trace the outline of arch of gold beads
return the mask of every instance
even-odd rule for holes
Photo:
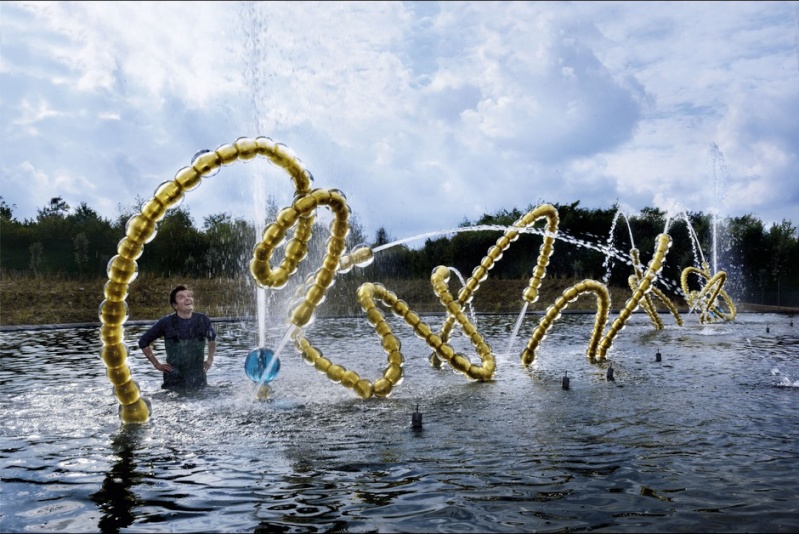
[[[665,326],[660,318],[652,298],[653,295],[660,300],[674,317],[679,326],[683,326],[683,320],[671,300],[658,288],[653,286],[650,293],[645,294],[641,302],[641,306],[650,318],[656,330],[662,330]],[[643,276],[640,266],[640,254],[637,248],[632,248],[630,254],[635,273],[628,278],[628,285],[634,292]]]
[[[277,289],[284,287],[307,256],[317,209],[323,206],[333,213],[326,253],[320,267],[305,280],[295,292],[298,298],[289,313],[290,330],[287,335],[304,360],[335,383],[351,389],[361,398],[387,397],[403,378],[403,358],[400,341],[394,334],[378,304],[388,307],[433,349],[430,364],[439,368],[444,361],[456,372],[473,381],[491,381],[495,371],[495,361],[491,349],[464,311],[488,273],[523,231],[544,219],[545,231],[537,262],[522,298],[529,304],[535,303],[553,250],[559,222],[557,210],[550,204],[542,204],[531,210],[509,227],[490,249],[455,297],[449,289],[449,268],[440,265],[431,274],[431,285],[448,315],[437,334],[402,299],[379,283],[363,283],[357,291],[357,300],[380,339],[388,360],[382,376],[373,382],[329,360],[303,334],[337,275],[349,272],[354,267],[365,267],[373,262],[373,250],[367,246],[360,246],[347,253],[345,241],[349,231],[350,209],[343,193],[335,189],[311,189],[313,178],[289,148],[266,137],[253,138],[240,138],[233,143],[196,155],[190,166],[180,169],[173,180],[162,183],[156,190],[154,196],[142,205],[141,212],[127,222],[125,234],[107,268],[108,277],[99,311],[101,321],[102,359],[120,405],[120,419],[126,423],[144,423],[150,419],[151,407],[132,378],[127,362],[123,325],[128,317],[127,294],[138,273],[137,261],[145,246],[155,237],[157,224],[169,209],[178,205],[186,193],[198,187],[204,177],[213,175],[223,166],[261,156],[287,172],[293,182],[295,194],[292,204],[278,212],[274,221],[264,229],[260,242],[255,245],[249,269],[259,286]],[[629,280],[633,294],[606,333],[610,304],[609,292],[605,285],[594,280],[584,280],[567,289],[547,310],[522,353],[522,363],[529,366],[534,360],[536,350],[551,326],[569,304],[585,293],[594,293],[597,303],[597,314],[587,353],[590,362],[603,361],[616,336],[636,308],[642,305],[658,327],[650,292],[665,302],[667,298],[653,286],[671,244],[669,234],[660,234],[657,239],[655,251],[645,271],[639,268],[638,250],[632,251],[636,273]],[[711,278],[706,270],[694,271],[710,280],[708,286],[699,293],[689,293],[694,302],[714,302],[720,293],[731,304],[721,288],[726,278],[718,275]],[[456,324],[469,339],[481,361],[475,365],[468,356],[456,352],[448,342]],[[283,261],[274,269],[270,262],[273,252],[285,243]],[[677,310],[671,307],[672,312],[681,324]]]
[[[704,324],[722,321],[732,321],[736,316],[736,309],[730,297],[723,288],[727,278],[726,272],[720,271],[711,276],[708,263],[703,261],[701,269],[694,267],[686,267],[681,274],[681,284],[687,303],[691,309],[698,308],[700,313],[700,322]],[[706,282],[701,290],[689,290],[689,278],[693,274]],[[726,312],[719,304],[720,299],[725,304]]]

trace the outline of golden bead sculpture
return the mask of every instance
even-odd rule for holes
[[[647,314],[654,325],[656,330],[662,330],[664,327],[663,323],[658,314],[657,309],[651,297],[652,294],[657,297],[667,308],[674,317],[678,325],[682,326],[683,322],[682,318],[673,303],[656,287],[652,286],[649,293],[645,294],[641,304]],[[632,248],[630,253],[635,273],[628,278],[628,283],[631,290],[635,291],[643,276],[640,266],[640,255],[638,249]]]
[[[700,320],[702,324],[720,321],[732,321],[736,316],[736,309],[730,297],[723,288],[727,277],[726,272],[720,271],[711,276],[707,262],[703,262],[701,270],[695,267],[686,267],[681,274],[681,285],[687,302],[691,309],[699,308],[700,314]],[[689,284],[688,279],[691,274],[696,274],[698,278],[706,280],[704,287],[699,291],[689,290]],[[722,310],[719,298],[726,304],[727,311]]]
[[[540,221],[545,221],[537,262],[522,296],[527,305],[537,301],[558,233],[559,217],[554,205],[542,204],[530,210],[504,232],[473,271],[455,297],[449,289],[450,269],[442,265],[434,269],[429,280],[446,314],[438,335],[408,304],[380,283],[365,282],[355,294],[368,322],[374,327],[386,360],[382,373],[373,382],[327,358],[305,335],[336,276],[371,265],[375,252],[366,245],[347,251],[350,209],[343,193],[335,189],[311,189],[313,178],[289,148],[263,136],[255,139],[242,138],[214,150],[198,152],[189,166],[180,169],[172,180],[158,185],[154,194],[127,223],[124,236],[107,266],[108,280],[98,312],[100,318],[101,358],[119,403],[119,416],[123,423],[146,423],[152,415],[149,401],[144,399],[129,370],[124,342],[124,325],[129,315],[127,300],[130,286],[138,274],[137,259],[143,254],[144,246],[156,237],[158,222],[183,200],[184,194],[199,187],[203,178],[215,175],[220,167],[262,156],[285,171],[292,180],[295,194],[291,205],[280,210],[253,248],[249,270],[258,286],[279,289],[286,286],[308,254],[318,208],[328,209],[333,215],[325,254],[320,266],[297,287],[288,317],[288,337],[304,362],[335,383],[352,390],[359,398],[388,397],[404,379],[402,343],[386,320],[380,305],[389,309],[432,349],[429,361],[434,368],[445,364],[471,381],[492,381],[497,366],[491,349],[464,311],[493,267],[522,232],[530,231]],[[611,306],[608,288],[601,282],[585,279],[566,290],[547,310],[522,353],[522,365],[530,365],[549,328],[559,319],[563,310],[580,295],[594,293],[598,308],[587,351],[589,362],[604,361],[614,339],[635,309],[642,306],[658,329],[663,328],[650,295],[663,301],[681,325],[682,321],[671,301],[654,285],[672,241],[666,233],[658,237],[654,254],[645,271],[641,269],[637,249],[632,250],[634,273],[629,279],[632,296],[605,333]],[[705,263],[702,269],[690,267],[683,271],[681,281],[690,306],[700,308],[702,323],[717,319],[733,320],[735,309],[723,288],[727,275],[721,272],[712,277]],[[456,325],[469,340],[480,362],[456,351],[448,342]],[[688,291],[688,276],[694,273],[708,282],[701,291]],[[281,264],[273,266],[271,261],[276,247],[284,246]],[[270,389],[262,383],[255,397],[268,399]],[[719,309],[719,298],[726,303],[729,313]]]

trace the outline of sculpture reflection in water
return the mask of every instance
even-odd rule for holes
[[[256,349],[247,375],[259,385],[259,398],[268,396],[268,382],[277,374],[281,349],[290,342],[306,362],[338,384],[353,390],[360,398],[387,397],[403,378],[403,358],[401,343],[386,320],[380,304],[401,318],[432,350],[429,363],[438,368],[445,363],[471,381],[490,381],[497,366],[492,351],[465,311],[488,273],[523,232],[537,231],[533,226],[543,220],[543,239],[533,273],[523,294],[524,308],[537,301],[558,233],[559,217],[554,205],[542,204],[529,211],[503,232],[455,296],[449,287],[450,267],[438,266],[430,275],[433,288],[447,315],[438,333],[398,296],[380,283],[364,283],[357,291],[357,299],[369,323],[375,328],[388,363],[378,379],[371,381],[325,357],[304,334],[337,276],[373,263],[374,250],[363,244],[348,252],[345,241],[349,231],[350,208],[341,190],[312,188],[313,177],[289,148],[266,137],[246,138],[197,154],[190,165],[178,171],[174,179],[160,184],[155,193],[127,223],[124,238],[118,243],[117,254],[108,262],[108,277],[99,311],[101,321],[102,359],[120,405],[120,419],[125,423],[147,423],[151,411],[127,365],[127,351],[123,342],[124,324],[128,317],[127,294],[138,273],[136,260],[141,256],[145,245],[155,237],[157,225],[169,209],[178,206],[186,193],[198,187],[204,177],[215,175],[221,167],[261,156],[287,172],[296,191],[292,204],[279,211],[254,248],[249,270],[259,287],[283,289],[308,254],[317,210],[324,207],[333,214],[326,251],[320,267],[299,284],[288,318],[289,330],[275,351]],[[640,265],[638,249],[630,250],[635,273],[628,278],[632,294],[609,327],[610,294],[605,283],[589,279],[568,288],[546,311],[520,356],[523,365],[530,365],[545,334],[569,304],[585,293],[596,297],[596,318],[587,349],[588,360],[593,363],[606,360],[608,350],[632,313],[640,306],[648,313],[656,329],[664,328],[651,297],[663,300],[680,325],[683,320],[670,300],[654,286],[672,241],[667,229],[657,237],[653,257],[646,266]],[[721,271],[712,276],[705,262],[700,270],[691,266],[682,273],[681,281],[689,306],[700,313],[700,321],[734,320],[735,308],[723,288],[727,275]],[[469,339],[479,358],[479,364],[448,344],[456,324]],[[700,291],[689,291],[688,285],[691,274],[708,281]],[[270,263],[275,249],[282,246],[284,255],[278,267]]]
[[[137,468],[136,453],[146,439],[144,428],[138,425],[124,425],[112,441],[113,450],[118,459],[111,467],[105,477],[99,490],[89,496],[103,513],[97,524],[101,532],[117,532],[133,524],[136,518],[133,508],[140,507],[143,503],[131,489],[147,477],[145,473]]]

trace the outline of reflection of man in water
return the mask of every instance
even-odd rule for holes
[[[176,313],[160,318],[139,340],[138,345],[155,368],[163,372],[164,381],[162,387],[167,388],[197,389],[207,386],[206,373],[212,365],[216,346],[215,340],[216,334],[207,315],[193,311],[193,293],[185,286],[179,285],[170,292],[170,303]],[[167,356],[166,363],[160,363],[149,346],[157,339],[163,337]],[[203,361],[206,339],[208,343],[208,357]]]

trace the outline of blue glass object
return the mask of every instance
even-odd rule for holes
[[[264,347],[260,347],[253,350],[249,353],[245,361],[245,374],[254,382],[260,384],[266,384],[272,381],[277,376],[280,369],[280,362],[279,358],[275,356],[273,351]]]

